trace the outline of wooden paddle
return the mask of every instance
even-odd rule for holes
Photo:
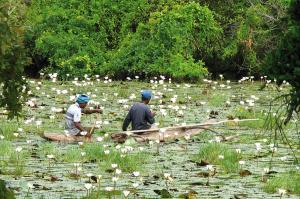
[[[189,129],[193,129],[202,127],[207,126],[220,124],[228,122],[236,122],[253,121],[257,121],[260,119],[244,119],[240,120],[224,120],[217,122],[210,122],[197,124],[193,124],[181,126],[169,127],[163,128],[167,130],[172,130],[181,129],[183,128],[188,130]],[[128,135],[135,134],[143,134],[148,133],[155,132],[160,130],[160,128],[155,128],[155,129],[137,130],[122,132],[125,133]]]

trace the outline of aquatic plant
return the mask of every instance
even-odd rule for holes
[[[269,193],[275,193],[279,190],[277,189],[282,189],[287,190],[288,194],[289,193],[300,195],[300,175],[298,171],[289,171],[291,172],[281,173],[278,174],[274,177],[269,179],[263,186],[263,190]]]
[[[202,160],[214,165],[218,166],[226,173],[238,172],[239,167],[238,163],[242,156],[242,155],[235,152],[235,151],[225,144],[212,142],[214,143],[212,143],[204,144],[200,149],[199,153],[192,157],[193,159],[197,161],[201,161]],[[219,155],[221,155],[225,158],[221,159],[219,158]]]

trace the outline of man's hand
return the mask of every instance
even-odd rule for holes
[[[155,115],[157,114],[155,112],[151,112],[153,118]]]

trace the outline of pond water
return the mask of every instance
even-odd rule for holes
[[[118,164],[118,168],[122,170],[115,185],[117,190],[131,190],[130,198],[161,198],[157,190],[168,189],[173,198],[177,198],[188,192],[194,192],[194,198],[267,198],[280,197],[278,193],[266,193],[263,189],[265,182],[261,181],[263,168],[270,168],[270,162],[272,158],[271,175],[266,175],[268,179],[288,171],[297,169],[294,161],[293,154],[288,145],[279,139],[276,153],[272,155],[269,144],[274,142],[270,136],[272,132],[263,129],[264,118],[269,109],[269,102],[276,96],[288,92],[289,86],[282,86],[280,93],[273,84],[269,84],[266,88],[261,90],[262,82],[225,82],[190,84],[179,84],[166,82],[148,83],[136,81],[124,82],[114,81],[106,83],[102,80],[96,81],[79,81],[53,82],[49,80],[43,80],[29,79],[29,84],[32,92],[29,97],[30,103],[24,107],[23,118],[18,121],[7,121],[5,110],[0,110],[1,116],[0,120],[3,138],[0,142],[2,146],[0,176],[15,193],[17,198],[81,198],[87,196],[86,184],[91,182],[95,187],[93,193],[99,189],[97,183],[87,177],[88,172],[97,177],[101,173],[100,189],[104,191],[105,187],[113,187],[112,177],[117,174],[111,173],[109,155],[102,160],[103,150],[119,150],[129,144],[134,150],[126,155],[138,157],[126,160],[134,161],[125,168]],[[216,135],[208,130],[188,140],[183,139],[159,144],[159,155],[157,144],[128,142],[119,146],[103,134],[121,131],[122,122],[130,106],[135,102],[140,100],[140,93],[141,89],[152,89],[154,96],[150,103],[150,107],[156,114],[156,121],[160,127],[175,125],[200,123],[212,118],[219,120],[224,120],[228,118],[261,118],[256,122],[226,123],[209,127],[219,133],[228,136],[236,136],[235,139],[222,143],[234,151],[240,148],[243,162],[242,169],[250,171],[251,175],[241,177],[238,172],[225,173],[218,165],[214,165],[216,173],[208,179],[203,173],[207,173],[207,167],[198,165],[200,160],[194,159],[205,144],[215,141]],[[103,113],[100,117],[95,114],[82,116],[82,123],[86,126],[92,126],[96,121],[102,127],[96,131],[94,136],[104,136],[104,141],[97,143],[79,145],[62,143],[51,143],[41,138],[38,133],[47,132],[54,132],[63,133],[64,124],[63,120],[64,116],[62,109],[66,109],[75,101],[73,96],[79,93],[87,93],[91,98],[90,107],[99,103],[103,109]],[[289,139],[293,140],[293,148],[299,159],[299,135],[295,129],[299,121],[293,121],[286,129]],[[78,178],[70,177],[75,171],[74,163],[80,163],[81,170]],[[257,156],[255,143],[261,143],[262,148]],[[164,173],[169,173],[173,180],[169,182],[164,179]],[[283,197],[294,198],[300,198],[295,194],[288,194]],[[141,174],[137,177],[131,173],[138,170]],[[15,147],[22,147],[20,154],[15,151]],[[145,159],[135,155],[139,153],[145,154]],[[49,159],[46,155],[54,155],[54,159]],[[91,145],[99,145],[99,151]],[[102,192],[99,197],[108,198]],[[91,153],[86,145],[93,149]],[[28,183],[34,187],[28,189]],[[5,148],[8,142],[12,145]],[[16,168],[22,168],[18,173]],[[15,137],[12,133],[19,133]],[[88,154],[81,155],[81,151]],[[122,198],[118,194],[115,198]],[[135,182],[138,186],[134,187]]]

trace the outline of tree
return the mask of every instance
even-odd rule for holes
[[[0,107],[5,107],[8,111],[8,118],[12,118],[16,116],[19,116],[22,108],[22,101],[24,100],[26,89],[25,81],[23,77],[22,78],[24,65],[29,61],[26,57],[26,53],[23,42],[24,30],[23,21],[24,23],[24,16],[25,6],[17,0],[0,0],[0,88],[2,92],[0,96]]]
[[[289,94],[281,96],[284,100],[284,105],[282,106],[286,108],[285,114],[286,118],[283,124],[287,124],[291,120],[293,113],[300,113],[300,53],[299,55],[300,49],[300,0],[292,0],[290,8],[287,29],[282,32],[282,36],[280,40],[277,48],[268,56],[265,68],[266,72],[271,79],[276,79],[278,85],[280,85],[287,81],[292,87]]]

